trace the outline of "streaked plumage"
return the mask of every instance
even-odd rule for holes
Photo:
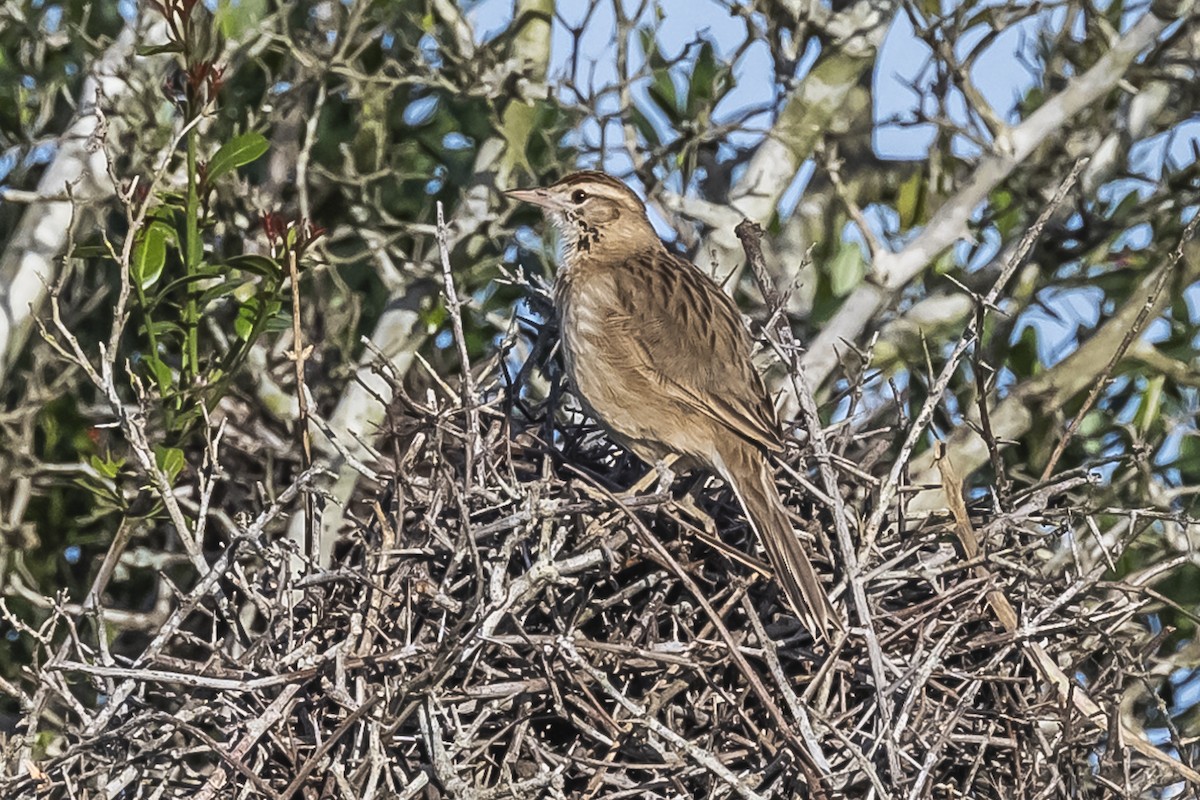
[[[814,633],[824,634],[829,626],[841,625],[791,524],[775,485],[767,454],[782,450],[778,421],[764,385],[751,360],[751,341],[736,304],[693,264],[671,253],[653,230],[643,203],[626,185],[598,171],[572,173],[549,187],[509,192],[509,196],[540,206],[564,236],[564,259],[556,278],[555,295],[568,374],[586,410],[606,427],[617,441],[651,465],[673,453],[684,467],[701,466],[715,471],[730,484],[759,535],[793,607]]]

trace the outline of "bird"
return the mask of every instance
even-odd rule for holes
[[[737,305],[712,279],[688,260],[672,252],[655,231],[642,199],[623,182],[601,171],[583,170],[540,188],[507,190],[508,198],[536,206],[560,233],[562,249],[553,292],[567,376],[585,412],[601,424],[618,444],[652,466],[671,462],[674,469],[704,468],[720,476],[732,489],[765,550],[792,609],[814,636],[825,637],[830,629],[843,626],[804,547],[794,531],[775,482],[770,457],[783,451],[782,433],[771,398],[751,358],[752,340]]]

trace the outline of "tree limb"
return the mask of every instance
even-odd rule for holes
[[[836,367],[844,341],[854,342],[892,297],[926,268],[939,254],[968,234],[970,218],[979,204],[1044,142],[1059,134],[1075,115],[1095,103],[1116,87],[1138,54],[1151,45],[1171,22],[1147,11],[1090,70],[1070,81],[1065,88],[1012,130],[1006,139],[996,143],[995,151],[981,159],[967,183],[935,213],[919,235],[900,252],[883,254],[872,266],[872,280],[857,288],[823,329],[802,359],[808,375],[818,386],[826,381]],[[1180,11],[1181,16],[1192,13],[1195,3],[1191,0]]]

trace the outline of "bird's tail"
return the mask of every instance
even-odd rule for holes
[[[831,628],[841,630],[843,626],[824,589],[817,573],[793,528],[775,484],[774,476],[765,455],[749,443],[739,441],[721,449],[719,471],[735,492],[752,526],[761,540],[779,580],[791,605],[813,635],[824,637]]]

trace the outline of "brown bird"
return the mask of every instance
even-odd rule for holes
[[[605,426],[615,440],[652,465],[676,455],[681,470],[700,465],[719,474],[733,489],[764,546],[792,606],[815,636],[841,624],[803,547],[794,532],[777,489],[768,456],[782,450],[781,433],[773,405],[751,359],[751,340],[737,306],[714,282],[691,263],[673,254],[654,232],[641,199],[623,183],[599,171],[576,172],[547,187],[506,192],[509,197],[539,206],[562,234],[564,250],[554,289],[567,372],[586,411]]]

